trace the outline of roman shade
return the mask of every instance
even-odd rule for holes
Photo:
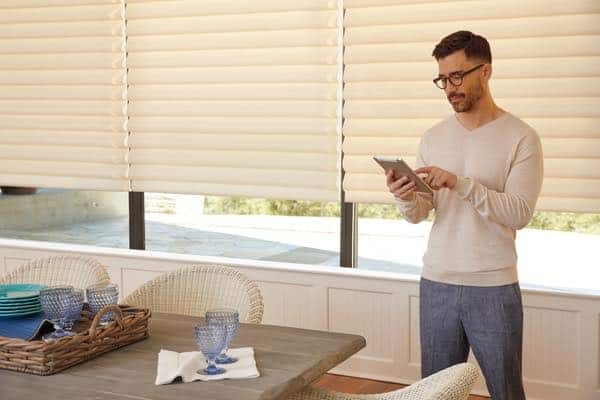
[[[488,38],[492,48],[494,70],[491,86],[497,104],[523,119],[537,130],[542,139],[545,159],[545,179],[537,209],[565,211],[600,212],[600,46],[600,2],[592,0],[564,1],[557,0],[505,1],[447,1],[443,2],[388,0],[346,0],[345,26],[344,159],[345,178],[343,183],[347,201],[384,203],[393,201],[385,186],[384,177],[371,157],[375,154],[402,156],[413,163],[419,139],[428,128],[453,112],[442,93],[430,80],[437,75],[437,64],[431,55],[434,45],[443,37],[457,30],[471,30]]]
[[[127,157],[125,38],[124,1],[104,0],[3,0],[0,4],[0,185],[90,189],[124,191],[129,189]]]
[[[129,1],[127,8],[128,47],[131,184],[133,191],[185,193],[334,201],[339,198],[340,100],[341,45],[338,1],[308,0],[259,0],[251,1],[185,1]]]

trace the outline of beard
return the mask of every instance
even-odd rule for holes
[[[447,97],[455,112],[459,113],[464,112],[469,112],[473,107],[475,103],[480,100],[483,95],[483,88],[479,85],[473,88],[470,92],[462,93],[455,91],[448,94]]]

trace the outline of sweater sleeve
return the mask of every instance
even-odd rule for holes
[[[415,194],[412,200],[407,201],[396,197],[397,207],[406,220],[411,223],[416,224],[426,219],[433,208],[434,208],[433,195],[426,193],[415,192]],[[427,165],[424,154],[426,147],[424,142],[425,138],[424,137],[421,141],[417,152],[416,163],[417,168]]]
[[[510,167],[503,193],[488,188],[469,177],[458,177],[457,183],[454,189],[459,197],[470,202],[477,212],[495,222],[509,227],[513,229],[520,229],[526,226],[532,217],[541,188],[543,179],[543,157],[541,145],[539,138],[535,133],[523,137],[517,147],[514,159]]]

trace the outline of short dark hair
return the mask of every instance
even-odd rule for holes
[[[469,31],[457,31],[443,38],[435,47],[431,55],[437,60],[444,58],[457,51],[464,50],[467,58],[476,58],[491,64],[492,60],[491,52],[489,43],[486,38]]]

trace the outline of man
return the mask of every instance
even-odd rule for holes
[[[426,219],[431,209],[435,209],[435,216],[426,252],[420,285],[420,315],[422,370],[423,377],[457,363],[466,361],[470,347],[480,365],[493,400],[525,400],[521,373],[523,314],[516,264],[515,236],[517,230],[527,225],[532,216],[541,187],[543,175],[543,160],[539,137],[530,126],[495,104],[488,85],[492,72],[492,59],[489,44],[485,38],[467,31],[458,31],[446,37],[434,48],[433,55],[438,63],[439,75],[433,82],[443,90],[455,113],[428,130],[419,144],[416,171],[434,191],[434,196],[415,192],[415,185],[404,177],[396,180],[391,171],[386,175],[388,188],[394,195],[405,218],[414,224]]]

